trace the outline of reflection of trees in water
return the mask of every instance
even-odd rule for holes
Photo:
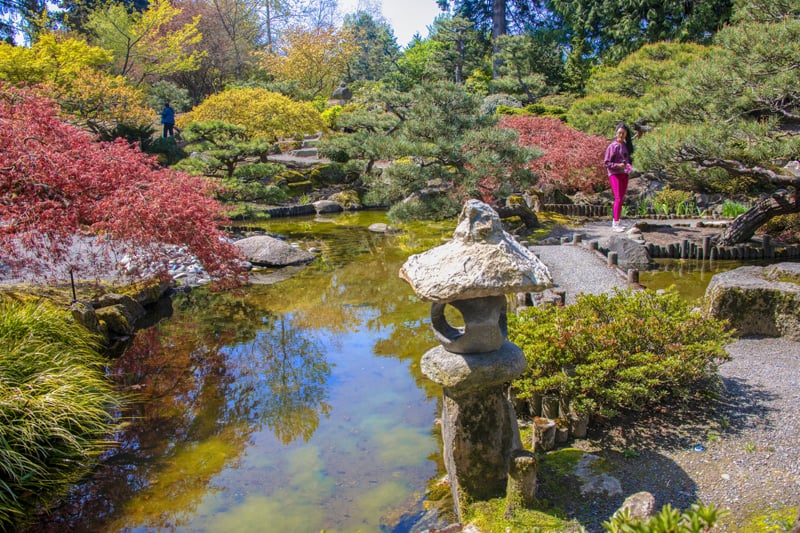
[[[120,530],[127,527],[170,528],[186,524],[203,498],[209,494],[211,481],[225,469],[234,466],[250,441],[253,433],[266,427],[283,443],[310,437],[331,408],[326,402],[331,367],[312,335],[329,334],[334,342],[344,334],[364,327],[383,336],[373,349],[376,355],[406,359],[416,380],[429,388],[432,383],[422,378],[416,363],[432,342],[429,326],[422,322],[429,314],[429,304],[421,303],[396,273],[409,253],[408,247],[394,237],[371,234],[357,228],[348,228],[344,244],[338,243],[330,261],[318,272],[311,267],[294,279],[269,287],[251,287],[235,293],[209,293],[200,289],[173,298],[174,316],[156,328],[139,332],[132,346],[110,371],[123,388],[139,395],[126,414],[131,422],[116,435],[120,444],[91,479],[77,487],[52,516],[31,528],[36,531]],[[116,512],[130,517],[130,523],[115,523]],[[348,248],[355,250],[354,256],[335,255]],[[440,390],[428,394],[438,397]]]
[[[80,485],[48,516],[32,527],[32,531],[80,531],[131,527],[128,523],[114,524],[115,514],[123,511],[133,525],[171,529],[186,523],[209,490],[209,483],[225,468],[233,466],[247,446],[253,433],[268,427],[283,444],[302,436],[307,441],[319,425],[320,415],[328,415],[330,407],[326,402],[331,367],[317,343],[307,338],[287,319],[262,311],[257,318],[251,308],[236,303],[236,299],[226,299],[220,316],[215,316],[213,302],[200,298],[203,307],[181,305],[181,312],[160,327],[138,332],[134,343],[109,371],[122,387],[135,395],[124,417],[128,422],[116,436],[119,446],[107,456],[94,476]],[[248,342],[229,348],[229,341],[244,336],[235,329],[241,318]]]
[[[284,316],[277,319],[271,331],[261,331],[250,345],[237,347],[229,357],[235,374],[230,396],[245,401],[236,406],[238,418],[250,420],[254,425],[265,423],[282,443],[288,444],[301,435],[306,442],[318,427],[320,414],[328,416],[331,407],[325,401],[328,393],[327,382],[331,372],[331,366],[316,343],[302,335],[302,331],[292,327],[291,321]]]

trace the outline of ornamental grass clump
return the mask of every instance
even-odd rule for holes
[[[47,504],[77,481],[95,462],[98,455],[113,444],[105,438],[112,431],[115,418],[113,414],[119,405],[111,384],[104,376],[103,360],[98,351],[98,339],[82,326],[75,323],[62,311],[40,304],[25,304],[0,298],[0,444],[0,530],[12,530],[24,523],[33,510]]]
[[[522,398],[540,395],[558,395],[578,413],[600,413],[609,417],[625,411],[641,411],[670,399],[687,399],[695,386],[716,374],[719,363],[730,358],[723,347],[732,340],[726,321],[705,318],[695,311],[674,292],[634,291],[627,290],[608,295],[580,295],[574,304],[564,307],[530,308],[509,317],[509,340],[522,348],[530,366],[514,384]]]

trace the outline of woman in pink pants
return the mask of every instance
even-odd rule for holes
[[[626,231],[620,222],[622,207],[627,190],[633,150],[629,128],[623,124],[619,124],[616,129],[616,139],[607,147],[604,158],[604,163],[607,169],[612,190],[614,196],[612,229],[619,232]]]

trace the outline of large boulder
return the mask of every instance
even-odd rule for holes
[[[93,304],[97,320],[101,323],[105,323],[110,334],[117,336],[127,336],[131,335],[135,332],[136,322],[144,316],[146,312],[142,305],[140,304],[130,296],[113,293],[108,293],[97,299]]]
[[[280,239],[269,236],[252,236],[233,243],[239,248],[246,260],[255,265],[274,267],[281,267],[302,264],[313,261],[315,257],[312,253],[293,246]]]
[[[344,207],[339,203],[335,201],[327,200],[320,200],[312,203],[315,209],[317,214],[323,214],[338,213],[344,211]]]
[[[750,266],[742,267],[726,272],[714,275],[710,281],[705,293],[704,308],[707,315],[722,319],[727,319],[740,335],[752,335],[783,336],[796,341],[800,341],[800,263],[781,263],[766,267]]]
[[[648,268],[653,262],[645,247],[639,243],[629,238],[616,235],[599,239],[598,244],[598,248],[607,254],[609,251],[617,253],[619,267],[626,269],[631,268],[643,270]]]

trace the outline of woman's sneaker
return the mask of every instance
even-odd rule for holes
[[[623,232],[627,229],[619,223],[615,222],[612,222],[612,231],[619,232]]]

